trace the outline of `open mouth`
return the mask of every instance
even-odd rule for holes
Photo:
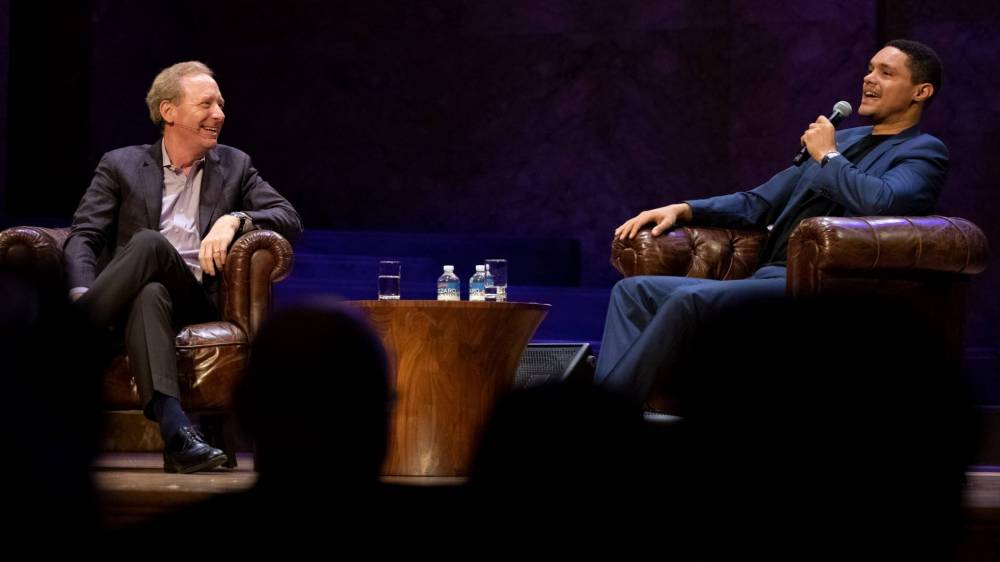
[[[208,133],[211,137],[216,138],[220,131],[221,127],[215,127],[201,126],[200,129]]]
[[[881,96],[872,90],[864,90],[863,93],[863,99],[873,99],[878,98]]]

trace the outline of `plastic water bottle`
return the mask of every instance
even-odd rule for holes
[[[460,279],[454,273],[454,266],[446,264],[443,268],[443,274],[437,279],[437,300],[442,301],[460,301]]]
[[[486,278],[484,265],[476,265],[476,271],[469,281],[469,301],[486,301],[485,288]]]
[[[485,268],[484,275],[485,273],[484,290],[484,300],[490,302],[497,302],[497,289],[494,284],[494,279],[491,273],[489,264],[485,264]]]

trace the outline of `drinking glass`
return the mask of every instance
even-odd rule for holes
[[[485,259],[485,263],[488,267],[490,273],[493,278],[493,283],[496,290],[496,302],[505,302],[507,294],[508,266],[506,259]]]
[[[400,282],[401,266],[399,261],[384,260],[379,262],[378,277],[378,300],[400,300]]]

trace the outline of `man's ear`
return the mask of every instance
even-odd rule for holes
[[[926,102],[934,93],[934,86],[929,83],[923,83],[916,86],[915,92],[913,96],[913,101],[918,102]]]
[[[164,122],[168,124],[173,124],[174,120],[174,115],[176,108],[174,104],[169,100],[161,100],[159,107],[160,114]]]

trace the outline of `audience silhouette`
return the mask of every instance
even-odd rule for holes
[[[46,537],[56,528],[62,538],[73,538],[74,548],[83,548],[96,542],[99,526],[97,497],[90,476],[90,466],[96,454],[101,427],[99,412],[100,388],[99,379],[106,356],[96,354],[96,334],[85,328],[84,318],[68,303],[60,276],[7,265],[0,265],[0,356],[4,360],[5,404],[0,410],[0,425],[6,454],[0,470],[8,489],[4,495],[5,535],[27,544]]]
[[[192,528],[211,530],[192,540],[216,544],[220,536],[232,537],[245,547],[291,541],[299,548],[313,547],[328,541],[339,541],[337,549],[362,538],[361,532],[376,528],[385,517],[385,495],[379,482],[379,470],[385,456],[390,398],[387,359],[380,340],[359,311],[329,298],[303,302],[274,312],[264,323],[253,342],[247,372],[234,391],[234,410],[240,425],[255,444],[257,483],[247,492],[216,496],[206,502],[166,514],[147,524],[121,531],[121,535],[140,544],[150,537]],[[237,537],[253,537],[250,543]]]

